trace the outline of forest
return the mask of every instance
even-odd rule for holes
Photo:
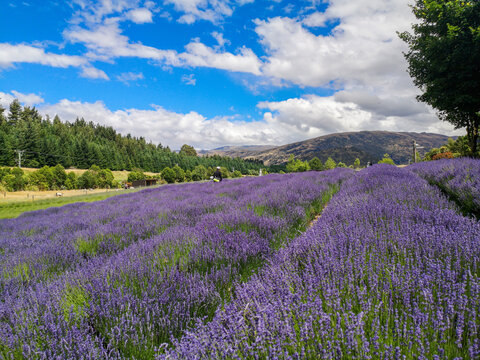
[[[156,145],[148,141],[143,137],[135,137],[128,134],[124,136],[111,127],[101,125],[78,118],[72,123],[61,120],[57,115],[52,119],[40,115],[37,109],[26,106],[22,106],[18,100],[14,100],[10,105],[8,111],[0,105],[0,165],[7,166],[13,166],[18,165],[19,151],[21,155],[21,166],[36,168],[60,164],[65,168],[75,167],[81,169],[89,169],[92,165],[96,165],[103,169],[118,170],[130,170],[138,168],[152,172],[160,172],[167,167],[173,168],[176,164],[184,170],[192,170],[198,165],[209,167],[220,166],[246,174],[253,170],[257,171],[261,168],[265,168],[262,161],[225,157],[216,155],[203,157],[192,155],[188,152],[174,152],[168,146]]]

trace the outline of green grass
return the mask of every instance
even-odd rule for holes
[[[83,195],[68,197],[63,197],[33,201],[10,202],[8,203],[0,204],[0,219],[9,218],[15,218],[22,214],[22,213],[32,211],[44,209],[52,207],[59,207],[68,204],[79,202],[92,202],[106,199],[115,196],[140,190],[140,188],[126,192],[122,191],[118,192],[113,191],[97,194]]]

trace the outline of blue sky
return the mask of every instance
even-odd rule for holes
[[[59,115],[62,120],[71,121],[79,117],[113,127],[124,134],[130,133],[177,149],[184,143],[206,149],[226,145],[269,144],[279,145],[336,132],[366,130],[419,131],[454,134],[452,127],[438,120],[431,109],[415,100],[418,93],[407,74],[402,52],[406,46],[396,37],[396,31],[408,30],[413,19],[406,0],[332,0],[328,2],[316,0],[289,2],[281,0],[169,0],[165,1],[85,0],[58,1],[54,0],[0,0],[0,102],[5,108],[15,98],[49,116]]]

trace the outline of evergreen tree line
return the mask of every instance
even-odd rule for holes
[[[252,169],[258,173],[260,168],[264,168],[263,162],[258,160],[245,160],[238,158],[223,157],[218,155],[202,157],[195,156],[193,148],[185,145],[179,154],[160,144],[156,145],[146,141],[144,137],[123,136],[110,127],[88,122],[81,118],[72,123],[68,122],[62,122],[57,115],[52,121],[48,116],[43,119],[36,109],[27,106],[23,107],[17,99],[10,104],[8,111],[0,105],[0,166],[17,166],[18,151],[21,151],[21,166],[37,168],[61,164],[64,168],[75,167],[81,169],[89,169],[92,165],[96,165],[103,169],[120,170],[126,170],[130,171],[135,168],[158,173],[167,167],[172,168],[177,165],[184,170],[193,171],[196,166],[201,165],[208,167],[222,166],[232,171],[236,170],[248,175]]]

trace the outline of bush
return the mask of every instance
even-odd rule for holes
[[[207,169],[202,165],[197,165],[192,172],[192,180],[194,181],[198,181],[203,180],[207,178]]]
[[[315,157],[309,161],[308,164],[311,170],[317,171],[321,171],[323,170],[323,166],[322,162],[317,158],[319,157]]]
[[[385,155],[384,153],[384,158],[377,163],[382,164],[386,164],[395,165],[394,161],[391,159],[389,154],[387,152]]]
[[[161,173],[163,178],[166,182],[170,184],[175,182],[176,175],[174,170],[168,167],[167,167],[163,169],[162,173]]]
[[[77,187],[81,189],[94,188],[98,187],[97,182],[97,178],[95,175],[94,171],[90,170],[86,170],[77,180]]]
[[[235,178],[239,178],[242,177],[242,173],[238,170],[236,170],[234,171],[232,176]]]
[[[432,160],[447,159],[453,159],[454,157],[454,156],[451,152],[447,151],[448,152],[438,153],[432,156]]]
[[[192,181],[192,172],[190,170],[186,170],[185,173],[185,181],[189,182]]]
[[[130,182],[138,180],[144,180],[146,179],[146,175],[141,171],[139,171],[138,169],[133,171],[128,174],[127,181]]]
[[[77,181],[77,177],[74,172],[70,172],[67,174],[67,178],[65,181],[65,187],[69,190],[75,189],[76,187]]]
[[[57,164],[56,166],[51,169],[53,175],[54,187],[58,189],[62,188],[65,184],[65,182],[67,179],[67,175],[64,168],[61,164]]]
[[[336,168],[337,165],[336,164],[334,160],[330,157],[325,161],[324,168],[326,170],[328,170]]]
[[[180,166],[176,165],[175,165],[172,170],[174,171],[175,175],[175,181],[178,182],[184,182],[185,180],[185,173],[183,169]]]

